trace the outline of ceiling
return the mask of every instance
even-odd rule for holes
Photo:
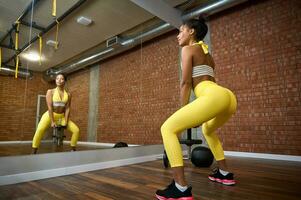
[[[46,41],[55,39],[56,26],[55,26],[43,35],[42,63],[40,66],[39,62],[31,62],[22,57],[26,52],[33,51],[39,52],[38,41],[35,42],[21,54],[21,62],[23,68],[28,67],[28,69],[35,71],[44,71],[48,69],[59,65],[73,58],[83,54],[90,49],[104,43],[107,39],[131,30],[135,27],[141,26],[156,17],[137,5],[128,0],[88,0],[59,23],[59,33],[58,35],[59,47],[56,51],[54,47],[46,45]],[[31,0],[0,0],[0,42],[13,24],[31,3]],[[51,16],[52,0],[42,0],[37,2],[32,14],[30,11],[23,20],[29,23],[32,21],[43,27],[47,27],[56,20]],[[36,29],[22,25],[20,26],[19,47],[21,47],[28,43],[31,39],[37,36],[40,31]],[[80,1],[78,0],[58,1],[57,2],[57,17],[59,17],[74,5]],[[6,48],[2,48],[2,58],[3,63],[14,55],[14,51]],[[76,20],[80,16],[84,16],[93,20],[92,25],[86,26],[77,23]],[[165,0],[170,6],[174,7],[186,1],[187,0]],[[1,44],[9,45],[9,36]],[[12,60],[8,65],[15,66]],[[14,40],[14,31],[12,37]]]

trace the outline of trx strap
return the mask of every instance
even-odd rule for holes
[[[56,0],[53,0],[52,3],[52,16],[55,17],[56,17]]]
[[[15,38],[15,42],[16,58],[16,64],[15,68],[16,66],[15,73],[15,78],[19,77],[18,76],[19,59],[18,51],[19,35],[19,27],[20,23],[18,20],[16,23],[16,29],[15,33],[16,32]]]
[[[41,61],[42,53],[42,38],[39,34],[38,36],[39,40],[39,65],[43,64],[42,63]]]

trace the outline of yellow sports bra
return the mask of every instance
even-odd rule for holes
[[[212,67],[207,65],[196,65],[198,66],[194,66],[192,70],[192,76],[193,78],[205,75],[210,75],[208,76],[214,77],[214,72]],[[197,44],[201,46],[205,54],[208,54],[209,53],[208,49],[208,45],[207,45],[202,41],[197,42],[199,43],[194,43],[193,45]]]
[[[57,106],[64,107],[68,101],[68,94],[64,89],[64,94],[62,100],[59,94],[58,88],[55,88],[54,90],[52,99],[53,105],[54,106],[59,107]]]

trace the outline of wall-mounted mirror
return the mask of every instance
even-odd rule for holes
[[[64,88],[71,95],[70,114],[70,119],[79,129],[79,134],[76,145],[76,150],[111,148],[120,142],[129,146],[161,144],[160,126],[168,116],[178,108],[179,84],[179,50],[176,38],[177,32],[175,28],[146,9],[129,0],[114,1],[108,0],[102,1],[92,0],[52,1],[27,0],[21,1],[8,1],[0,0],[0,14],[1,25],[0,30],[1,60],[0,83],[1,87],[0,96],[0,156],[32,154],[33,139],[40,123],[49,125],[49,113],[43,123],[41,117],[48,111],[46,94],[49,89],[53,89],[57,87],[55,80],[57,74],[63,73],[67,77]],[[62,146],[55,135],[63,133],[56,129],[49,127],[39,136],[41,141],[37,153],[59,152],[72,150],[71,146],[75,141],[70,130],[62,128],[64,136]],[[199,1],[169,0],[164,2],[171,9],[176,9],[180,12],[204,5],[209,2]],[[52,104],[58,98],[63,101],[64,93],[52,90]],[[55,102],[60,106],[60,102]]]

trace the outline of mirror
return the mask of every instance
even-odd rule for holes
[[[109,0],[102,1],[90,0],[92,1],[76,0],[64,2],[57,1],[56,17],[51,16],[52,6],[52,1],[7,1],[1,0],[1,21],[5,18],[9,19],[5,27],[1,27],[2,70],[0,72],[0,101],[0,156],[22,155],[32,153],[32,140],[42,116],[47,110],[46,99],[45,95],[48,89],[52,89],[56,87],[54,80],[57,73],[61,72],[67,75],[65,88],[72,96],[70,111],[70,119],[79,127],[80,131],[77,146],[77,151],[94,149],[111,148],[119,142],[125,143],[129,146],[162,144],[160,129],[161,124],[178,108],[179,84],[179,50],[176,39],[177,31],[173,27],[164,28],[165,22],[129,1],[123,0],[116,4]],[[50,127],[44,134],[38,153],[44,153],[70,151],[71,133],[66,130],[63,145],[58,145],[53,137],[54,131]],[[14,28],[9,35],[5,33],[20,15],[24,17],[20,20],[19,31],[19,64],[18,78],[14,77],[16,67],[14,46],[16,42]],[[173,7],[183,4],[184,0],[171,0],[167,3]],[[35,51],[38,56],[36,61],[31,61],[25,56]],[[54,44],[59,44],[57,49]],[[151,33],[156,30],[155,34]]]

